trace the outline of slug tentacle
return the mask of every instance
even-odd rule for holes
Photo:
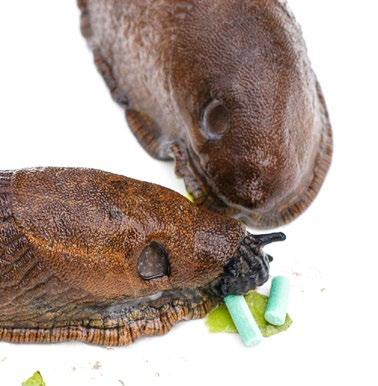
[[[261,246],[262,247],[274,242],[280,241],[284,241],[286,238],[285,234],[281,233],[275,233],[260,235],[255,235],[254,237],[256,244]]]

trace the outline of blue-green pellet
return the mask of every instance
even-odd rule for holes
[[[242,296],[230,295],[223,298],[226,305],[239,334],[242,341],[246,346],[254,346],[261,342],[262,338],[261,332],[256,322],[253,317],[244,297]]]
[[[290,284],[289,279],[283,276],[274,277],[272,281],[270,294],[264,316],[265,320],[269,323],[276,326],[280,326],[284,325],[286,318],[288,307],[290,288]]]

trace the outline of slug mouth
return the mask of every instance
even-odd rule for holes
[[[273,242],[284,241],[287,237],[282,233],[274,233],[262,235],[253,235],[248,233],[242,241],[234,256],[225,267],[222,275],[210,284],[209,289],[210,293],[218,297],[224,297],[230,295],[243,295],[252,290],[264,284],[269,278],[270,263],[274,260],[272,257],[263,251],[264,246]]]

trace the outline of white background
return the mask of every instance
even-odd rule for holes
[[[41,370],[48,386],[87,385],[180,385],[207,384],[224,385],[240,383],[254,385],[297,385],[342,384],[377,385],[376,356],[378,323],[377,302],[377,212],[378,121],[377,92],[378,6],[376,0],[291,0],[290,4],[303,28],[311,59],[323,87],[330,111],[335,133],[335,155],[331,172],[319,197],[305,215],[284,229],[288,237],[287,243],[272,246],[269,250],[275,257],[272,274],[284,273],[290,276],[293,288],[290,311],[295,323],[288,332],[264,340],[258,348],[244,349],[236,335],[208,334],[203,320],[182,323],[165,337],[144,339],[129,347],[109,349],[74,343],[69,344],[21,346],[0,343],[0,385],[17,386],[36,370]],[[77,166],[97,168],[159,183],[184,193],[183,183],[174,176],[173,165],[152,160],[141,148],[126,127],[123,112],[111,100],[108,92],[93,64],[92,58],[79,31],[79,15],[74,1],[50,0],[29,0],[9,1],[1,0],[0,6],[0,169],[8,169],[38,166]]]

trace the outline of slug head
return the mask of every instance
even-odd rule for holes
[[[299,29],[282,3],[276,0],[230,1],[218,5],[214,2],[199,2],[188,19],[184,22],[176,44],[173,65],[172,85],[185,129],[186,144],[192,171],[204,181],[209,191],[235,212],[247,215],[251,224],[257,227],[271,227],[290,221],[302,212],[309,204],[322,184],[328,164],[324,166],[323,176],[318,176],[317,187],[311,186],[311,198],[307,192],[314,179],[314,171],[326,118],[325,106],[319,97],[316,79],[311,69]]]
[[[211,284],[211,291],[216,295],[222,297],[229,295],[243,295],[252,289],[263,285],[269,278],[269,264],[274,259],[263,251],[263,247],[270,243],[278,241],[284,241],[287,237],[282,233],[274,233],[265,235],[254,235],[248,234],[241,243],[232,260],[225,266],[223,274]]]

